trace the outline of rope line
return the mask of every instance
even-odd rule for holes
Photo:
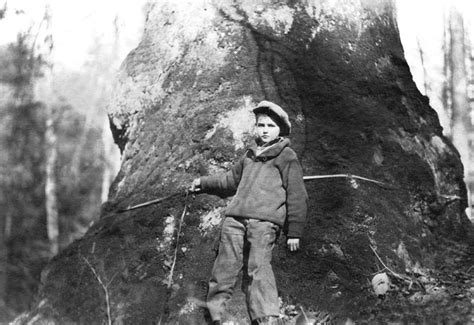
[[[154,204],[158,203],[171,198],[177,196],[183,195],[183,192],[179,191],[181,192],[177,192],[164,197],[162,197],[149,201],[139,204],[133,206],[129,206],[125,208],[119,210],[118,212],[123,212],[132,210],[148,206]],[[187,197],[187,190],[185,194]]]
[[[342,178],[357,179],[373,183],[386,189],[395,190],[399,190],[408,191],[408,189],[402,187],[372,179],[348,173],[346,174],[337,174],[319,175],[303,176],[303,181],[308,181],[317,179],[338,178]],[[186,200],[188,196],[190,190],[187,190],[183,193],[182,191],[171,194],[167,196],[156,199],[132,206],[129,206],[125,208],[118,210],[119,213],[128,211],[140,208],[159,203],[170,198],[179,196],[184,195]],[[438,196],[448,200],[454,201],[459,200],[462,198],[457,195],[453,195],[439,194]],[[199,194],[199,192],[190,192],[194,194]],[[186,204],[185,207],[186,210]]]
[[[354,175],[347,173],[349,174],[338,174],[322,175],[304,176],[303,179],[304,180],[324,179],[325,178],[343,178],[358,179],[374,183],[383,186],[388,187],[394,189],[399,188],[395,186],[394,185],[379,181],[356,175]]]

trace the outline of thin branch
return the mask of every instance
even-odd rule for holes
[[[310,324],[310,322],[302,306],[300,306],[300,308],[306,321],[306,324]]]
[[[377,258],[384,268],[389,271],[392,275],[401,280],[405,281],[410,284],[413,282],[411,279],[407,279],[407,277],[405,277],[397,273],[392,270],[386,265],[384,263],[372,245],[369,245],[371,249],[374,253]]]
[[[112,281],[116,274],[114,274],[114,275],[110,281],[105,285],[101,278],[95,269],[88,260],[87,258],[83,257],[84,260],[91,270],[99,283],[103,289],[105,294],[105,298],[106,302],[107,310],[108,325],[112,325],[111,312],[110,303],[110,299],[108,290],[108,286]]]
[[[113,281],[117,275],[119,273],[117,272],[115,273],[114,273],[110,280],[107,282],[107,287],[109,287],[109,286]]]

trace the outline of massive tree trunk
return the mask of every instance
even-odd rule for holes
[[[200,324],[205,322],[205,309],[201,309],[218,239],[219,224],[227,201],[205,195],[193,197],[176,196],[157,205],[122,213],[118,209],[183,190],[194,177],[226,170],[252,140],[251,133],[254,120],[250,110],[262,99],[273,100],[286,109],[294,126],[290,140],[302,163],[305,175],[349,173],[383,182],[386,186],[358,179],[332,178],[306,182],[310,198],[309,217],[301,251],[291,254],[281,244],[275,249],[274,264],[284,314],[297,306],[332,315],[336,320],[365,320],[376,299],[366,285],[375,272],[392,270],[397,275],[438,267],[435,244],[442,239],[464,240],[472,227],[465,216],[466,192],[458,153],[442,134],[437,116],[413,82],[402,51],[391,1],[292,1],[287,3],[260,1],[164,1],[158,1],[150,8],[142,41],[123,63],[113,100],[109,104],[115,139],[122,151],[122,165],[103,210],[102,217],[81,240],[75,242],[50,263],[43,273],[42,301],[28,317],[43,315],[56,322],[73,321],[87,323],[109,318],[119,323],[161,323]],[[245,324],[246,312],[238,285],[229,312]],[[180,217],[186,203],[187,209],[183,224]]]

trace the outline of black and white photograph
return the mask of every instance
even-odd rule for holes
[[[0,324],[23,325],[272,325],[447,324],[474,325],[474,1],[465,0],[0,0]]]

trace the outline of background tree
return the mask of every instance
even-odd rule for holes
[[[99,28],[95,31],[103,36],[94,38],[94,47],[84,46],[89,49],[87,64],[73,71],[64,67],[63,61],[58,62],[58,51],[64,50],[64,42],[57,30],[67,30],[74,44],[81,43],[81,37],[74,37],[74,26],[64,26],[64,20],[53,14],[61,12],[62,3],[51,2],[49,7],[43,1],[29,2],[30,7],[25,9],[17,6],[22,3],[11,2],[0,5],[0,25],[1,33],[0,58],[0,149],[2,153],[0,160],[0,210],[4,211],[0,216],[0,322],[8,322],[17,314],[28,309],[37,291],[43,266],[61,249],[84,234],[90,223],[98,217],[102,200],[107,196],[111,177],[115,176],[120,159],[107,122],[107,130],[103,132],[104,120],[108,120],[103,106],[110,93],[109,77],[117,67],[123,51],[134,41],[130,29],[134,29],[136,22],[128,19],[128,30],[122,31],[124,18],[119,12],[108,21],[110,29],[117,30],[116,48],[109,46],[104,35],[108,30]],[[95,15],[99,5],[94,4],[90,17]],[[77,11],[65,21],[76,19]],[[81,25],[80,30],[85,31],[88,26]]]
[[[460,153],[465,170],[465,178],[468,188],[472,186],[473,163],[469,153],[472,151],[472,141],[468,140],[472,131],[472,124],[471,119],[473,106],[469,101],[469,89],[473,79],[472,68],[469,58],[471,54],[471,45],[473,20],[469,1],[448,2],[450,1],[425,2],[421,0],[415,3],[403,0],[398,0],[398,12],[401,19],[399,23],[405,50],[414,78],[423,94],[429,97],[430,104],[438,114],[444,135],[448,136],[453,142]],[[411,23],[426,6],[430,6],[430,16],[420,24]],[[472,193],[467,197],[472,201]],[[472,218],[471,214],[468,210],[468,215]],[[416,52],[417,59],[413,57]]]
[[[468,71],[466,68],[466,47],[464,23],[462,15],[455,6],[451,6],[449,14],[450,50],[449,60],[450,80],[449,87],[451,94],[452,127],[451,128],[452,132],[451,137],[453,143],[459,152],[464,165],[464,175],[468,176],[470,169],[470,158],[469,135],[471,127],[470,112],[467,89],[468,81]]]
[[[38,77],[41,60],[32,54],[26,35],[19,35],[16,43],[2,49],[2,73],[1,78],[3,91],[6,84],[9,91],[4,98],[7,98],[2,106],[2,136],[1,140],[2,152],[2,210],[6,212],[1,216],[3,220],[2,238],[4,251],[7,257],[2,265],[6,290],[2,291],[7,306],[13,301],[15,305],[21,308],[27,308],[31,298],[37,287],[37,281],[31,273],[37,272],[45,265],[44,245],[40,243],[46,236],[44,209],[44,152],[36,150],[44,146],[44,124],[45,120],[44,107],[39,103],[34,101],[33,89],[34,85],[34,79]],[[31,297],[23,300],[24,296]]]
[[[58,209],[57,186],[58,182],[56,172],[58,153],[56,127],[58,114],[51,105],[46,105],[45,146],[46,157],[45,164],[45,196],[46,218],[46,225],[51,255],[53,256],[57,254],[59,250],[59,218]],[[50,56],[54,45],[51,27],[51,15],[49,5],[46,5],[43,20],[44,24],[41,24],[36,39],[40,34],[45,39],[41,47],[43,50],[41,54],[35,49],[37,55],[41,55],[42,59],[48,67],[43,67],[43,78],[50,79],[52,64]]]

